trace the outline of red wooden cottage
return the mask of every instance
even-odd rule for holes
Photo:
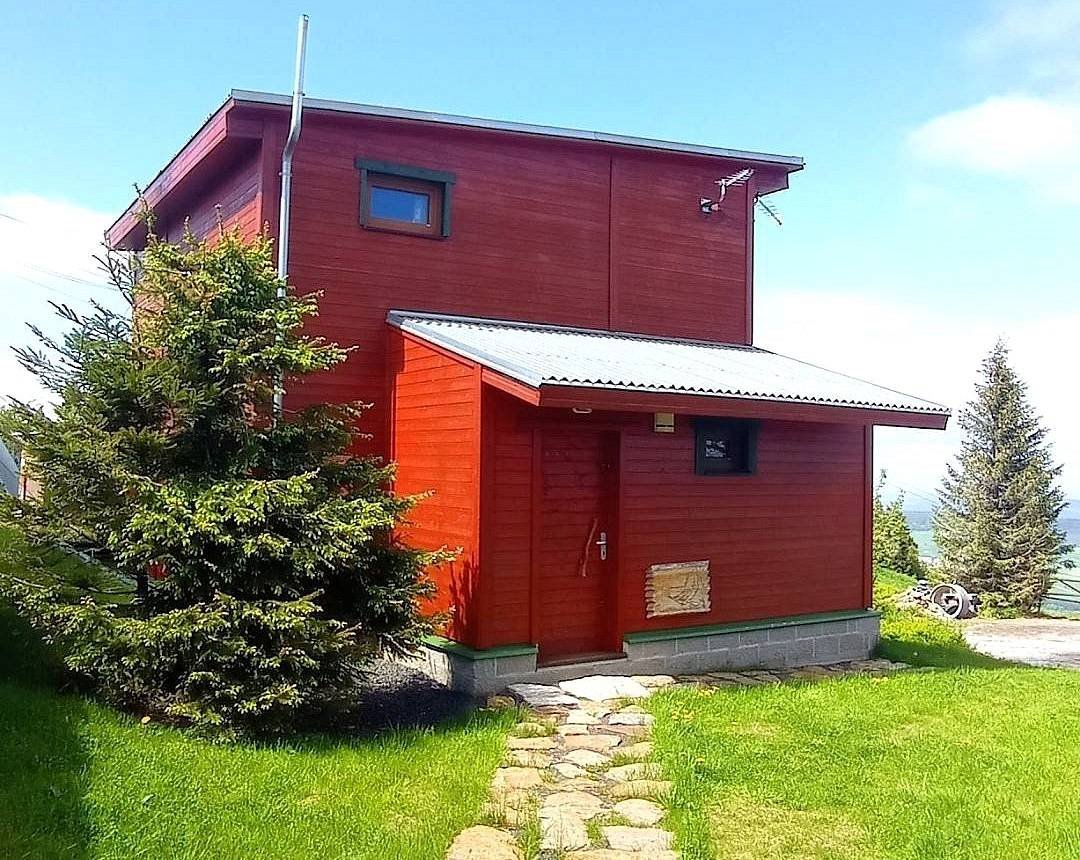
[[[476,692],[527,679],[552,680],[601,668],[608,673],[687,672],[721,667],[790,665],[865,657],[876,642],[878,625],[871,603],[871,483],[873,426],[945,427],[946,408],[752,346],[754,199],[784,189],[801,158],[305,98],[303,131],[294,160],[289,278],[298,291],[324,290],[316,333],[357,348],[343,368],[288,390],[284,406],[357,399],[371,402],[369,450],[397,460],[400,493],[434,492],[416,509],[407,538],[417,545],[462,547],[458,560],[433,573],[450,622],[424,655],[433,673]],[[265,224],[276,236],[281,162],[290,98],[236,90],[145,190],[162,234],[177,239],[187,218],[197,234],[211,232],[220,207],[226,222],[252,235]],[[138,249],[145,235],[132,207],[109,230],[113,245]]]

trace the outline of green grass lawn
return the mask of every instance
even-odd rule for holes
[[[0,858],[214,858],[332,858],[426,860],[441,859],[456,833],[479,819],[492,774],[504,754],[505,737],[515,716],[509,713],[478,712],[470,719],[427,730],[398,731],[371,738],[312,736],[274,745],[211,743],[170,728],[144,724],[73,693],[58,691],[59,666],[32,631],[11,612],[0,607]],[[26,550],[11,534],[0,531],[0,566],[20,575],[28,564]],[[56,551],[44,560],[71,580],[102,576],[73,557]]]
[[[911,581],[884,573],[876,585],[883,612],[882,654],[924,667],[924,671],[778,687],[668,691],[650,699],[658,757],[675,787],[669,817],[684,859],[799,860],[886,858],[983,860],[1080,857],[1080,795],[1072,789],[1080,762],[1080,673],[1015,667],[971,652],[954,627],[895,608],[888,601]],[[13,615],[0,612],[0,856],[7,858],[369,858],[373,860],[440,860],[456,832],[477,821],[513,715],[485,713],[428,731],[404,731],[373,738],[309,737],[277,745],[213,744],[172,729],[139,723],[75,694],[56,691],[56,667],[40,643]]]
[[[404,731],[373,739],[310,738],[272,746],[212,744],[171,729],[144,725],[74,694],[58,693],[53,687],[49,659],[35,639],[9,612],[0,617],[0,858],[22,858],[347,858],[435,860],[442,857],[456,832],[478,820],[493,771],[501,758],[512,714],[479,713],[469,721],[426,731]]]
[[[997,858],[1074,858],[1080,856],[1080,795],[1073,788],[1080,765],[1080,673],[1014,667],[970,652],[952,627],[887,608],[883,622],[883,653],[933,668],[878,678],[850,678],[817,683],[714,691],[677,690],[650,699],[658,755],[676,787],[669,816],[685,860],[716,858],[805,860],[883,858],[990,860]],[[906,586],[901,578],[887,577],[878,587],[882,597]]]

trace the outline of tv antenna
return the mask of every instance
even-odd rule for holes
[[[718,190],[715,198],[699,197],[699,206],[702,213],[706,216],[721,212],[722,206],[725,200],[728,189],[744,185],[754,174],[754,170],[750,168],[745,168],[714,181]],[[754,202],[779,225],[782,225],[782,217],[777,209],[764,201],[760,195],[755,194]]]
[[[760,196],[755,196],[755,205],[760,208],[776,222],[778,226],[782,226],[783,222],[781,214],[776,208],[766,201]]]

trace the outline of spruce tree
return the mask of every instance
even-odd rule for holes
[[[882,501],[881,488],[885,481],[885,475],[883,471],[878,485],[875,489],[873,501],[873,560],[875,568],[883,568],[918,578],[924,577],[925,571],[919,556],[918,546],[911,533],[910,528],[903,510],[904,496],[902,491],[893,502],[887,505]]]
[[[140,259],[108,255],[104,262],[135,313],[117,314],[99,306],[86,315],[57,305],[70,330],[62,340],[18,352],[22,361],[59,400],[54,409],[16,403],[0,413],[0,435],[26,453],[41,496],[0,507],[0,524],[17,529],[31,546],[72,548],[93,555],[110,575],[110,583],[58,581],[43,568],[23,577],[0,577],[0,596],[15,604],[61,650],[71,671],[116,703],[185,723],[225,731],[280,732],[349,707],[364,663],[382,648],[404,652],[432,628],[419,606],[433,591],[423,569],[445,557],[399,545],[393,531],[414,502],[388,493],[392,466],[350,453],[362,408],[356,405],[314,405],[272,421],[271,400],[279,378],[298,385],[306,375],[329,371],[344,360],[347,350],[304,333],[303,324],[317,313],[316,298],[280,292],[268,237],[247,244],[237,233],[222,232],[211,245],[189,236],[178,245],[151,237]]]
[[[1071,566],[1067,556],[1071,549],[1057,523],[1066,501],[1056,482],[1062,468],[1053,462],[1045,428],[1028,401],[1026,387],[1009,365],[1009,352],[1004,342],[998,341],[982,364],[975,397],[959,415],[959,425],[965,436],[955,465],[949,464],[934,519],[934,535],[941,552],[941,563],[946,576],[981,594],[984,606],[1020,613],[1037,612],[1059,568]]]

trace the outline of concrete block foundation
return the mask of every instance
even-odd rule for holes
[[[622,658],[552,666],[537,666],[537,648],[533,645],[507,646],[479,651],[448,640],[432,636],[410,663],[451,688],[477,695],[498,692],[515,683],[549,684],[594,674],[616,675],[693,674],[711,671],[787,668],[868,659],[879,641],[880,615],[872,610],[853,610],[740,623],[634,633],[624,636]]]

